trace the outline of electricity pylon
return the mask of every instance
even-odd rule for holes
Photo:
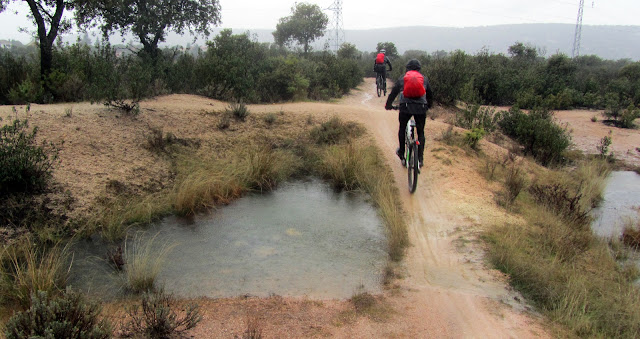
[[[333,29],[335,35],[332,40],[333,40],[335,50],[336,54],[345,39],[342,16],[342,0],[335,0],[333,4],[327,9],[334,11],[334,25]]]
[[[581,36],[582,22],[583,18],[584,4],[584,0],[580,0],[576,26],[575,30],[574,41],[573,45],[572,58],[578,57],[580,52]]]

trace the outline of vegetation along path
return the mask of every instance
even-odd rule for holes
[[[450,126],[440,116],[447,113],[441,108],[434,109],[426,127],[425,163],[415,194],[410,195],[406,186],[406,172],[395,155],[397,144],[397,111],[384,111],[384,98],[375,97],[375,79],[366,79],[359,88],[337,102],[304,102],[269,105],[249,105],[251,124],[234,124],[227,131],[220,131],[217,114],[227,108],[227,103],[190,95],[171,95],[141,102],[141,114],[135,118],[121,117],[104,106],[84,104],[32,105],[29,122],[40,128],[39,137],[54,142],[64,140],[60,153],[60,163],[54,171],[54,179],[74,195],[74,213],[84,213],[110,189],[130,193],[158,190],[168,186],[172,176],[167,157],[154,155],[143,147],[150,129],[170,132],[185,143],[197,140],[203,141],[202,149],[213,154],[224,151],[230,142],[226,133],[241,133],[253,125],[283,124],[288,129],[303,129],[311,122],[326,121],[333,116],[360,123],[368,130],[363,140],[372,140],[380,150],[386,163],[393,173],[407,222],[410,245],[403,260],[391,266],[393,274],[382,295],[365,298],[355,288],[352,300],[313,300],[303,297],[284,297],[256,298],[247,296],[225,299],[197,298],[204,319],[188,334],[196,338],[225,338],[242,337],[249,327],[259,328],[264,338],[334,337],[339,338],[383,338],[480,337],[507,338],[547,337],[545,321],[530,308],[517,293],[510,289],[504,276],[485,262],[483,244],[479,239],[481,232],[491,225],[522,223],[518,216],[507,213],[496,205],[494,195],[500,190],[499,183],[487,181],[477,170],[483,166],[483,160],[459,147],[449,146],[440,139]],[[131,300],[106,303],[104,312],[117,324],[127,317],[123,310]],[[501,160],[508,152],[503,148],[482,139],[481,147],[485,156]],[[3,119],[14,115],[9,106],[0,108]],[[251,142],[260,142],[261,135],[247,135]],[[262,135],[272,133],[268,128],[259,131]],[[185,304],[195,300],[182,300]]]

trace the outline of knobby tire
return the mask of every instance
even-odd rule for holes
[[[406,160],[408,172],[408,181],[409,189],[410,193],[414,193],[417,189],[418,173],[419,169],[418,158],[417,154],[418,150],[417,146],[414,142],[412,145],[408,145],[408,156]]]

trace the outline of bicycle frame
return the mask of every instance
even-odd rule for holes
[[[413,194],[417,188],[418,175],[420,172],[418,155],[420,143],[416,136],[416,123],[413,115],[407,123],[405,133],[405,155],[404,153],[405,164],[407,169],[409,190]],[[400,106],[392,106],[393,109],[398,110]]]

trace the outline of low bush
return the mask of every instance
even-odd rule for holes
[[[105,320],[100,318],[101,309],[97,303],[88,302],[81,294],[68,291],[58,298],[44,291],[38,291],[33,293],[31,305],[27,311],[17,313],[7,321],[5,333],[7,339],[32,338],[96,339],[101,338],[112,338],[111,325]]]
[[[545,108],[539,108],[532,110],[529,114],[522,112],[516,105],[508,111],[502,112],[499,125],[503,133],[513,138],[523,145],[525,155],[531,154],[537,161],[543,165],[548,165],[561,162],[563,158],[563,153],[569,145],[571,139],[566,127],[561,127],[553,121],[553,113]]]
[[[35,193],[43,191],[48,187],[52,174],[52,168],[58,156],[58,151],[54,144],[43,142],[39,144],[36,141],[37,128],[29,129],[28,121],[15,119],[13,123],[0,127],[0,194],[4,195],[16,193]]]
[[[520,165],[512,164],[510,168],[507,170],[505,178],[506,196],[505,195],[506,200],[505,202],[507,206],[513,204],[514,202],[526,185],[526,178]]]
[[[493,132],[497,128],[500,117],[500,114],[496,113],[494,108],[480,106],[476,104],[466,107],[466,108],[456,112],[456,126],[471,130],[472,129],[482,129],[489,133]]]
[[[141,335],[150,338],[170,338],[181,335],[182,333],[195,327],[203,319],[199,312],[199,306],[196,304],[189,304],[184,311],[184,316],[179,317],[175,309],[179,307],[175,299],[171,294],[166,294],[162,289],[154,292],[147,292],[143,294],[140,306],[136,306],[129,309],[129,314],[130,320],[125,326],[123,331],[125,336],[137,337]]]
[[[323,123],[319,126],[312,129],[310,133],[311,138],[317,145],[332,145],[341,143],[352,137],[357,137],[363,133],[363,129],[355,123],[349,122],[344,122],[337,117],[333,117],[328,121]]]
[[[482,128],[473,128],[473,129],[465,134],[465,144],[472,148],[473,150],[477,150],[478,149],[478,145],[480,141],[484,136],[486,133],[484,129]]]
[[[528,191],[534,199],[537,204],[544,206],[552,210],[559,215],[563,216],[567,222],[574,223],[578,225],[586,225],[591,219],[589,214],[591,209],[583,209],[580,203],[582,199],[582,194],[570,192],[568,187],[558,183],[554,184],[534,183],[529,187]]]
[[[225,113],[233,117],[237,120],[240,121],[244,121],[248,117],[250,113],[247,106],[242,102],[235,102],[230,104],[226,110]]]

